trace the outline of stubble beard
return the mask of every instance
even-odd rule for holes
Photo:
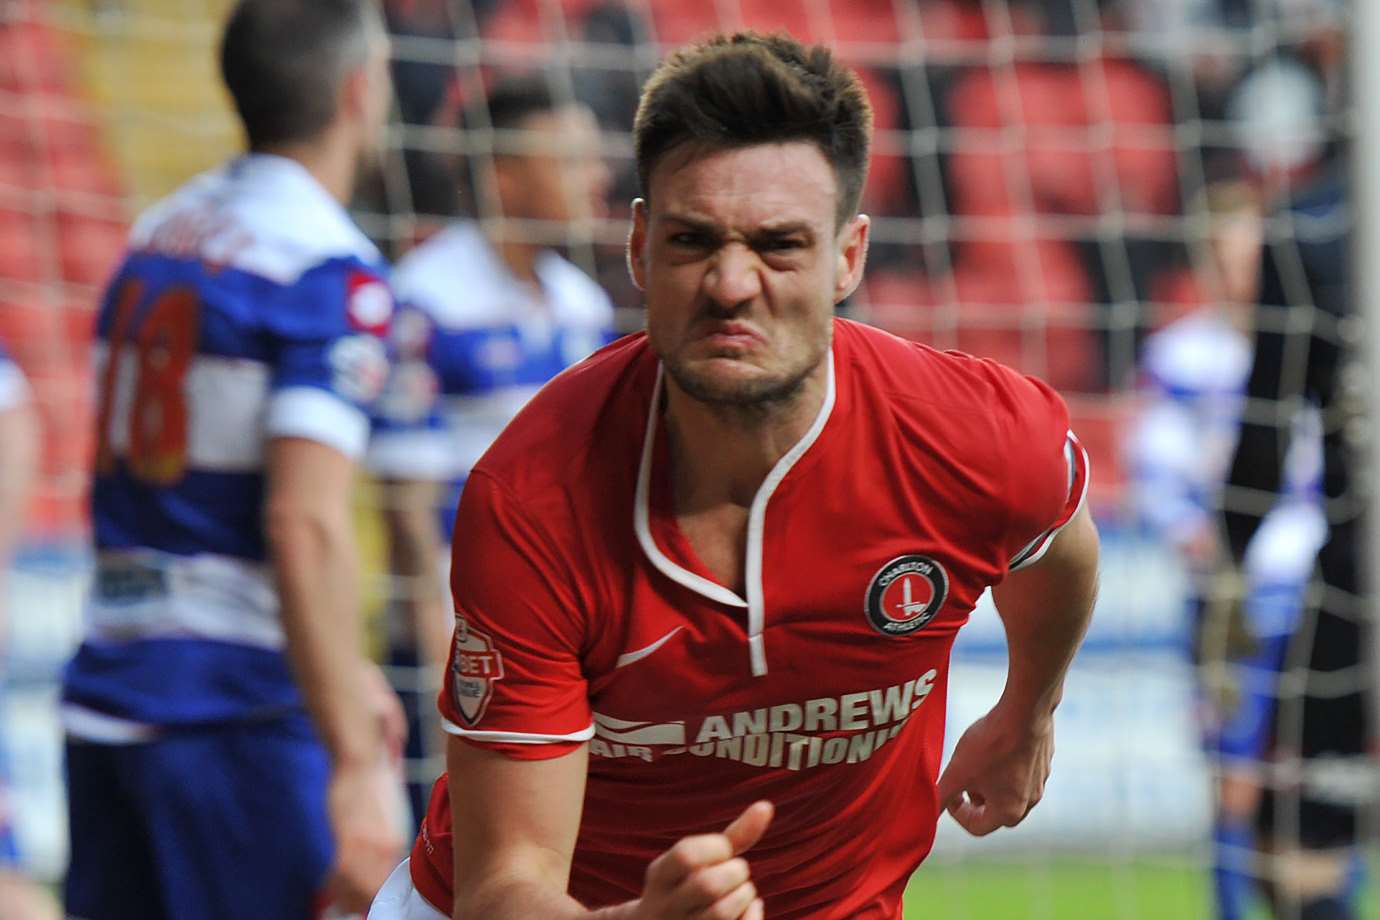
[[[832,336],[824,335],[823,340],[801,364],[785,373],[763,378],[727,381],[716,379],[710,374],[697,372],[675,358],[662,357],[666,371],[679,388],[694,400],[714,410],[754,418],[772,415],[793,405],[802,392],[807,380],[826,358]]]

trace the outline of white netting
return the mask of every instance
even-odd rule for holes
[[[1253,299],[1260,238],[1275,242],[1283,285],[1312,302],[1295,250],[1347,231],[1344,212],[1290,214],[1275,208],[1339,163],[1347,126],[1346,4],[1324,0],[600,0],[389,0],[400,123],[382,180],[362,200],[360,222],[395,256],[454,216],[497,217],[483,189],[500,136],[472,112],[497,74],[542,69],[556,93],[587,102],[601,121],[604,152],[613,170],[608,218],[569,229],[563,248],[610,291],[629,330],[641,321],[621,253],[629,202],[637,190],[629,132],[639,85],[666,50],[711,30],[751,27],[829,43],[864,76],[877,116],[877,138],[864,207],[875,219],[868,279],[847,307],[853,316],[933,344],[986,354],[1048,379],[1063,391],[1095,466],[1093,506],[1104,531],[1106,567],[1096,622],[1061,709],[1060,752],[1048,798],[1021,829],[975,843],[945,824],[929,890],[945,917],[1204,916],[1214,760],[1201,750],[1189,598],[1195,583],[1167,522],[1151,527],[1137,488],[1146,452],[1137,440],[1148,408],[1142,359],[1149,337],[1189,314]],[[95,287],[117,250],[107,231],[194,172],[233,152],[237,137],[215,78],[212,51],[226,0],[70,0],[43,5],[12,0],[0,9],[0,338],[37,379],[52,425],[47,487],[55,534],[80,526],[71,506],[81,491],[90,408],[80,400]],[[1004,660],[999,624],[985,609],[963,635],[955,659],[951,738],[996,698]],[[1281,398],[1247,410],[1292,425],[1302,357],[1291,356],[1281,372]],[[1296,649],[1274,691],[1298,700],[1310,659]],[[376,567],[364,589],[382,611],[402,589]],[[1259,323],[1309,327],[1318,317],[1308,308],[1261,312]],[[1224,456],[1175,473],[1184,481],[1226,475]],[[1332,693],[1368,685],[1360,668],[1334,673]],[[431,684],[420,670],[400,665],[391,670],[401,688]],[[411,763],[414,777],[428,780],[440,767],[434,752]],[[383,559],[377,525],[364,513],[375,559]],[[1012,902],[986,901],[985,888],[1014,891]],[[1238,679],[1242,668],[1209,663],[1208,672]],[[1296,763],[1283,762],[1271,774],[1286,784]],[[1189,428],[1206,445],[1216,433]]]

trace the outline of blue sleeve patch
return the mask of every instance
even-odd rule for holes
[[[326,391],[360,409],[370,408],[383,391],[389,375],[389,354],[385,339],[393,314],[393,302],[382,273],[353,260],[333,260],[305,274],[299,281],[277,295],[277,307],[266,319],[277,341],[272,387],[275,391],[305,387]]]

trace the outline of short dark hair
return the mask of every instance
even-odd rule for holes
[[[346,74],[364,60],[370,31],[382,27],[372,0],[238,0],[227,21],[220,48],[220,62],[223,79],[241,119],[251,149],[313,139],[335,118],[339,86]]]
[[[489,124],[497,130],[518,128],[528,118],[561,108],[563,103],[556,97],[545,74],[539,72],[508,74],[497,79],[486,94],[485,101]]]
[[[563,96],[553,91],[549,74],[540,71],[505,74],[495,81],[480,102],[466,114],[466,126],[471,129],[490,128],[499,135],[494,140],[494,154],[520,154],[528,152],[521,142],[503,132],[519,132],[530,118],[579,104],[573,96]]]
[[[839,189],[837,219],[840,226],[858,210],[867,171],[872,125],[871,107],[858,76],[835,59],[829,49],[821,45],[805,46],[785,34],[738,33],[716,36],[675,52],[656,69],[643,89],[634,124],[634,142],[639,178],[644,196],[649,196],[651,175],[658,161],[670,150],[688,142],[714,148],[729,148],[799,140],[815,143],[834,169]]]

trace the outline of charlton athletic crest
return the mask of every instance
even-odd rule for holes
[[[503,664],[501,656],[488,635],[470,628],[465,618],[458,616],[454,639],[454,648],[451,666],[452,672],[452,697],[458,711],[470,728],[480,721],[492,697],[493,683],[503,677]]]
[[[919,630],[930,622],[945,602],[949,587],[947,573],[937,561],[921,555],[905,555],[892,560],[882,567],[871,580],[866,594],[865,613],[872,626],[886,636],[904,636]]]

